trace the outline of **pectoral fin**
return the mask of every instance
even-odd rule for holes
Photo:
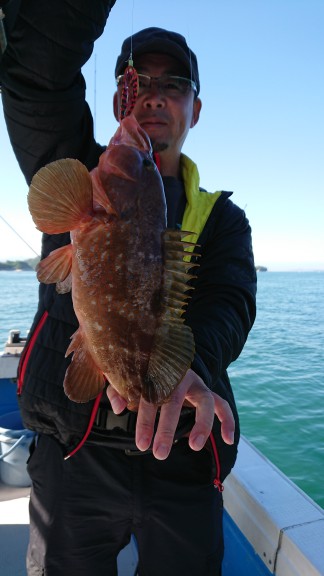
[[[40,169],[32,179],[28,195],[28,206],[34,221],[38,229],[49,234],[66,232],[75,229],[83,221],[91,218],[90,214],[92,210],[92,184],[91,177],[86,167],[76,159],[63,159],[51,163]]]

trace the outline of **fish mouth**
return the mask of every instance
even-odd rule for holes
[[[110,163],[109,168],[109,170],[110,174],[122,179],[134,182],[136,181],[136,178],[130,176],[129,170],[125,169],[124,169],[119,165],[113,164],[115,163]]]

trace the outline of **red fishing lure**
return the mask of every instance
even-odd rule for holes
[[[138,76],[136,70],[133,66],[133,61],[129,59],[128,65],[125,70],[123,79],[121,100],[120,113],[120,121],[129,116],[134,108],[136,102],[138,91]]]

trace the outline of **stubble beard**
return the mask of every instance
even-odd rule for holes
[[[155,139],[151,139],[151,143],[152,147],[154,153],[158,153],[163,151],[167,149],[168,148],[168,144],[164,142],[158,142],[153,140]]]

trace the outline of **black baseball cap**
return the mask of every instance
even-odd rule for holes
[[[115,75],[116,77],[123,73],[128,63],[132,51],[134,66],[136,69],[136,56],[151,52],[167,54],[177,59],[184,65],[188,72],[188,78],[190,78],[196,83],[198,96],[200,86],[197,59],[195,54],[188,46],[185,38],[178,33],[155,27],[151,27],[142,30],[129,37],[123,42],[120,55],[118,56],[115,69]]]

